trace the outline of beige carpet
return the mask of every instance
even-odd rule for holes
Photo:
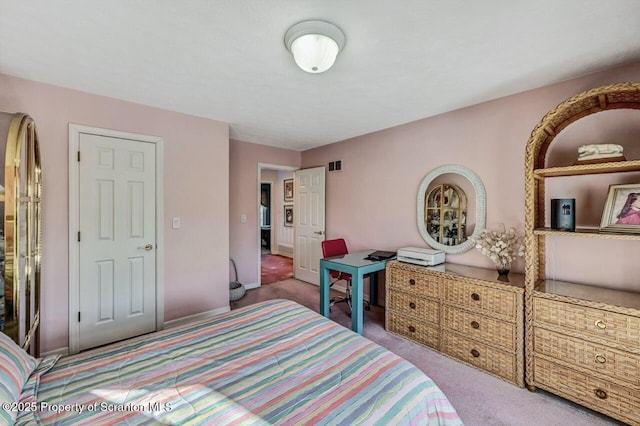
[[[384,308],[373,306],[371,311],[364,311],[364,336],[410,361],[433,379],[448,397],[466,425],[503,425],[507,426],[530,425],[558,426],[617,425],[623,424],[543,391],[530,392],[524,388],[520,388],[414,343],[386,332],[384,328]],[[248,291],[242,299],[231,303],[232,309],[265,300],[280,298],[293,300],[317,312],[319,308],[319,290],[317,286],[293,279],[289,279]],[[331,319],[350,328],[350,320],[346,305],[341,303],[332,308]]]

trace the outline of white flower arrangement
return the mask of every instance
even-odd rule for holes
[[[502,223],[499,230],[485,229],[481,232],[479,236],[469,238],[476,244],[475,248],[492,260],[498,269],[509,269],[512,261],[519,257],[524,257],[524,246],[522,242],[522,237],[517,235],[516,231],[513,227],[507,228]]]

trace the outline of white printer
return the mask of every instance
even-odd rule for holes
[[[403,248],[399,248],[397,252],[397,260],[403,262],[425,266],[432,266],[444,263],[445,259],[445,253],[440,250],[431,249],[415,247],[405,247]]]

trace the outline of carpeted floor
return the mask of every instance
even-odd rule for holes
[[[528,426],[532,425],[561,426],[621,425],[622,424],[604,416],[540,390],[534,393],[503,381],[490,375],[414,343],[386,332],[384,328],[384,307],[372,307],[371,311],[364,311],[364,336],[410,361],[433,379],[448,397],[467,426]],[[231,303],[231,309],[275,298],[291,299],[317,312],[319,308],[319,290],[317,286],[293,279],[279,282],[248,291],[242,299]],[[347,306],[342,303],[332,307],[331,319],[350,329],[350,319],[347,314]]]
[[[269,254],[261,254],[261,285],[270,284],[288,279],[293,277],[293,259],[285,256]]]

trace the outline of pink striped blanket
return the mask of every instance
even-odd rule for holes
[[[158,424],[227,425],[258,425],[271,424],[294,425],[422,425],[426,424],[459,425],[461,421],[443,393],[423,372],[388,350],[292,301],[273,300],[229,312],[207,320],[169,329],[65,358],[44,358],[24,393],[17,424],[71,425]]]

